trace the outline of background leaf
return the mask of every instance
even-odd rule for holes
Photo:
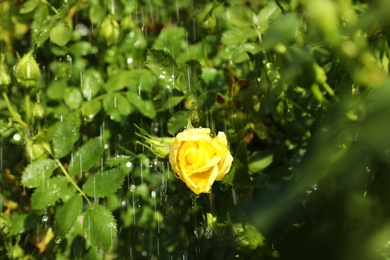
[[[74,224],[77,218],[81,213],[82,207],[82,202],[83,202],[81,197],[80,194],[75,194],[68,200],[57,210],[55,215],[56,225],[56,232],[58,232],[60,236],[65,237],[68,233]]]
[[[72,32],[68,25],[64,23],[60,23],[52,28],[50,32],[50,40],[56,44],[60,46],[62,46],[66,45],[71,38],[72,34]]]
[[[178,73],[178,68],[175,60],[167,51],[151,49],[147,53],[147,64],[151,71],[161,80],[167,83],[169,87],[173,87],[175,85],[175,81]]]
[[[54,155],[57,158],[61,158],[65,156],[72,151],[73,148],[76,141],[78,140],[79,136],[79,132],[76,126],[73,121],[63,121],[65,122],[57,123],[57,124],[55,132],[53,138],[52,143]]]
[[[83,189],[86,194],[91,197],[96,198],[100,198],[105,197],[112,193],[116,191],[122,186],[125,176],[124,172],[119,168],[115,168],[101,172],[96,173],[88,178],[87,182],[84,184]]]
[[[40,159],[35,161],[34,161],[27,166],[24,170],[22,176],[22,184],[25,186],[30,188],[37,187],[44,184],[50,177],[55,169],[58,167],[53,159]]]
[[[68,170],[70,175],[74,175],[81,174],[89,170],[96,164],[100,162],[100,157],[104,154],[104,150],[102,146],[100,138],[96,137],[87,141],[86,143],[81,146],[73,156]]]
[[[95,204],[91,204],[85,212],[83,228],[88,240],[97,247],[107,250],[114,245],[117,235],[117,224],[112,214],[106,207]]]

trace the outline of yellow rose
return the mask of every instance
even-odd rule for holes
[[[169,160],[176,177],[180,178],[193,192],[197,194],[210,192],[213,183],[222,179],[227,174],[230,169],[233,159],[228,147],[226,136],[223,132],[219,132],[213,139],[210,135],[210,128],[189,128],[178,134],[173,140],[169,155]]]

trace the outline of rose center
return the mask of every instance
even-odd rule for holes
[[[186,155],[185,157],[186,159],[187,164],[191,165],[196,162],[197,159],[199,159],[198,149],[195,147],[193,147]]]

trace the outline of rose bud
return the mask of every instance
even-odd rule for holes
[[[100,39],[106,42],[107,46],[114,45],[112,44],[116,43],[119,37],[120,31],[119,23],[115,20],[113,16],[109,15],[107,15],[103,20],[98,31]]]
[[[31,87],[35,87],[39,78],[41,74],[39,67],[36,61],[32,55],[32,51],[30,51],[22,57],[16,65],[14,69],[14,74],[17,81],[19,83],[23,86],[27,88]]]

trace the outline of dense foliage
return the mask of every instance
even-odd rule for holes
[[[152,0],[1,0],[0,6],[0,84],[2,95],[0,102],[0,255],[13,259],[245,259],[390,259],[390,163],[390,87],[389,72],[390,2],[377,0],[265,0],[261,1],[227,0],[174,1]],[[212,193],[196,195],[174,175],[167,159],[170,139],[186,127],[188,120],[196,127],[207,127],[216,135],[220,130],[226,133],[234,160],[231,170],[222,181],[214,183]]]

